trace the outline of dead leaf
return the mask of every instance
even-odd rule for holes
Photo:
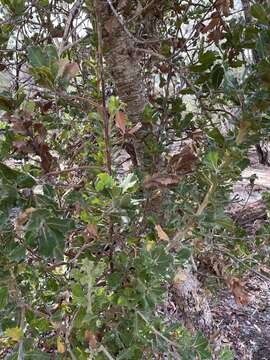
[[[226,282],[234,297],[237,304],[239,304],[243,305],[248,303],[249,301],[248,293],[246,291],[244,287],[244,284],[238,278],[234,277],[228,277],[226,280]]]
[[[220,40],[224,38],[225,35],[219,28],[213,31],[208,34],[208,41],[211,42],[212,42],[212,41],[216,43]]]
[[[65,353],[65,345],[62,339],[60,338],[62,337],[57,337],[57,351],[60,353]]]
[[[127,4],[127,0],[120,0],[118,3],[118,10],[120,10],[124,8]],[[140,6],[142,6],[141,4]]]
[[[231,0],[217,0],[214,4],[215,8],[225,16],[229,16],[230,12],[230,8],[234,7],[233,6],[233,1]]]
[[[18,225],[22,225],[25,224],[28,219],[29,215],[36,210],[35,208],[31,207],[29,208],[27,208],[24,212],[20,214],[16,221],[16,222]]]
[[[236,144],[239,145],[244,141],[248,131],[249,126],[250,128],[250,123],[246,121],[241,121],[240,124],[238,133],[236,139]]]
[[[80,69],[78,64],[76,63],[67,63],[64,65],[63,72],[62,76],[69,80],[74,77],[79,73]]]
[[[41,166],[45,173],[49,172],[51,168],[53,160],[53,158],[49,151],[49,149],[48,145],[43,143],[38,146],[38,149],[36,149],[37,153],[37,155],[39,155],[41,159]]]
[[[23,225],[27,222],[30,214],[36,210],[35,208],[31,207],[29,208],[27,208],[24,212],[19,215],[15,222],[15,230],[17,235],[20,236],[21,234]]]
[[[181,179],[182,178],[174,174],[165,174],[155,173],[151,176],[146,176],[143,185],[144,183],[144,188],[149,190],[152,189],[163,187],[169,187],[177,185]]]
[[[210,21],[202,30],[201,32],[204,33],[206,33],[212,30],[220,24],[220,20],[219,17],[215,16],[213,16],[215,14],[212,14],[212,19]]]
[[[181,175],[185,175],[190,173],[194,171],[196,167],[196,165],[198,161],[198,157],[195,151],[195,148],[192,147],[192,145],[185,145],[180,151],[180,152],[172,156],[172,157],[169,162],[169,166],[171,171],[174,173]]]
[[[94,238],[97,238],[98,237],[98,233],[96,224],[88,224],[85,229],[84,236],[86,240],[90,240]]]
[[[116,126],[120,129],[122,134],[124,135],[126,131],[126,122],[125,113],[123,111],[119,111],[116,113],[115,120]]]
[[[166,233],[158,223],[156,226],[155,224],[155,229],[157,232],[159,239],[164,241],[168,241],[170,240],[167,234]]]
[[[142,123],[140,122],[138,122],[135,126],[128,130],[128,134],[132,135],[136,132],[142,127]]]
[[[87,330],[85,332],[85,339],[88,343],[89,345],[92,349],[96,349],[97,345],[97,339],[95,333],[91,332],[93,331]]]
[[[44,144],[46,139],[47,134],[47,130],[46,129],[42,123],[35,123],[33,126],[35,133],[35,143],[42,144]]]

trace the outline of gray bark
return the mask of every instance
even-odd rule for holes
[[[118,19],[112,12],[107,2],[100,2],[99,9],[103,23],[102,23],[104,46],[104,57],[115,86],[116,93],[119,97],[126,105],[126,114],[134,126],[141,121],[141,114],[146,104],[145,90],[140,68],[138,55],[134,50],[134,40],[129,35],[121,23],[121,19]],[[143,129],[137,131],[132,141],[128,145],[126,149],[130,155],[134,164],[143,167]],[[133,149],[137,159],[134,158]],[[133,144],[134,149],[131,148]]]
[[[190,266],[187,270],[179,269],[178,270],[175,276],[173,285],[174,287],[174,300],[176,304],[180,310],[182,314],[185,326],[192,332],[197,331],[202,331],[207,337],[213,332],[213,320],[210,308],[205,294],[201,288],[199,283],[193,272]]]

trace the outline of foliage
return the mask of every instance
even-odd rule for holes
[[[143,71],[148,103],[142,115],[145,169],[134,168],[124,174],[118,158],[119,152],[130,139],[134,139],[141,126],[132,123],[125,112],[126,105],[113,94],[113,84],[105,66],[106,89],[102,89],[101,69],[97,54],[99,50],[96,14],[92,2],[2,0],[0,32],[0,117],[0,238],[1,244],[0,267],[0,337],[1,356],[11,359],[50,359],[52,352],[56,359],[149,359],[179,356],[183,359],[211,359],[211,345],[201,333],[192,334],[176,321],[167,321],[165,303],[176,267],[188,265],[190,256],[201,256],[205,253],[222,251],[249,261],[268,261],[258,249],[265,243],[269,229],[262,228],[251,243],[245,242],[245,232],[224,213],[232,187],[249,163],[247,153],[252,146],[269,135],[270,74],[269,51],[270,23],[267,6],[255,4],[251,7],[252,23],[245,23],[242,11],[235,11],[231,1],[201,1],[196,4],[184,1],[167,1],[158,9],[155,5],[149,20],[132,0],[120,10],[136,37],[141,36],[137,51],[142,54],[139,59]],[[186,176],[181,162],[180,174],[162,168],[161,159],[170,164],[172,144],[183,139],[192,141],[196,148],[196,156],[186,158],[188,163],[196,162],[195,169]],[[147,47],[147,29],[153,25],[160,39],[158,46]],[[169,242],[180,231],[187,234],[183,244],[172,250]],[[219,359],[233,359],[232,351],[226,347],[217,355]],[[108,127],[102,106],[102,90],[106,90]],[[254,50],[260,60],[253,64],[250,55]],[[226,271],[242,273],[231,264]],[[112,159],[112,170],[108,166],[108,152]],[[141,6],[146,8],[150,1],[140,1]],[[155,208],[153,199],[161,199]]]

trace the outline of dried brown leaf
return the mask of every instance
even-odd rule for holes
[[[128,130],[128,134],[132,135],[138,131],[142,126],[142,123],[140,122],[138,122],[135,126]]]
[[[217,43],[219,40],[223,39],[224,35],[224,34],[219,28],[213,31],[208,34],[208,41],[210,42],[214,41],[213,42]]]
[[[85,229],[84,236],[86,240],[88,240],[98,237],[98,233],[96,224],[88,224]]]
[[[74,77],[79,73],[80,69],[78,64],[76,63],[66,63],[63,69],[63,77],[67,78],[69,80]]]
[[[116,126],[119,128],[123,135],[125,134],[126,130],[126,120],[125,113],[123,111],[119,111],[116,113],[115,120]]]
[[[196,167],[196,165],[198,161],[198,157],[196,153],[194,148],[190,145],[187,145],[183,147],[180,152],[172,156],[172,157],[169,162],[169,166],[171,171],[174,173],[181,175],[185,175],[190,173],[194,171]]]
[[[219,17],[213,17],[208,24],[209,25],[207,25],[203,28],[201,32],[204,33],[206,33],[212,30],[220,24],[220,20]]]
[[[20,236],[23,228],[23,226],[28,220],[29,216],[32,212],[36,210],[35,208],[29,207],[31,208],[27,208],[24,212],[19,215],[15,222],[15,228],[16,234]]]
[[[47,144],[39,144],[39,146],[37,150],[37,155],[39,155],[41,159],[41,166],[45,173],[49,172],[51,168],[53,160],[53,158],[49,151],[49,148]]]
[[[159,239],[164,241],[168,241],[170,240],[168,235],[167,234],[158,223],[156,226],[155,224],[155,229],[157,232]]]
[[[235,277],[228,277],[226,280],[226,282],[234,297],[237,304],[239,304],[243,305],[248,303],[249,301],[248,293],[245,290],[243,282],[241,282],[241,280]]]
[[[57,339],[57,351],[60,353],[65,353],[65,345],[63,341],[59,336]]]
[[[89,345],[92,349],[96,349],[97,347],[97,339],[95,333],[89,330],[86,330],[84,335],[85,339],[88,343]]]
[[[27,208],[24,212],[20,214],[16,221],[16,225],[20,226],[25,224],[28,219],[29,215],[34,211],[35,211],[35,208],[31,207],[29,208]]]
[[[147,189],[153,189],[157,188],[174,186],[178,184],[181,179],[182,178],[177,175],[173,174],[164,174],[156,173],[151,176],[146,176],[146,177],[144,181],[144,188]]]

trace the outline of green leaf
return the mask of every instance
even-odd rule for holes
[[[21,16],[23,13],[25,9],[25,1],[23,0],[3,0],[1,1],[3,5],[6,5],[10,12],[17,16]]]
[[[177,256],[177,260],[179,260],[182,265],[184,263],[190,258],[191,254],[192,253],[190,248],[184,247],[186,248],[182,248],[178,253]]]
[[[235,353],[227,346],[223,348],[219,355],[219,359],[222,360],[233,360],[235,357]]]
[[[111,96],[108,103],[108,109],[111,116],[113,116],[117,113],[116,112],[123,108],[123,104],[119,99],[119,98],[115,96]]]
[[[8,303],[8,288],[6,287],[1,287],[0,290],[0,310],[4,309]]]
[[[0,94],[0,109],[7,111],[9,111],[13,110],[15,106],[15,102],[13,98],[3,94],[4,93]]]
[[[184,130],[187,129],[191,122],[193,118],[193,114],[191,113],[187,113],[189,114],[186,114],[184,118],[180,121],[180,130]]]
[[[221,84],[223,80],[224,74],[224,69],[221,65],[217,64],[217,66],[216,64],[212,70],[211,75],[211,79],[213,87],[217,89]]]
[[[15,327],[6,329],[4,333],[5,335],[5,336],[9,337],[14,341],[18,342],[21,338],[23,335],[23,333],[21,329],[17,326]]]
[[[255,4],[251,6],[251,15],[261,22],[263,24],[267,25],[269,24],[269,20],[267,16],[267,14],[264,7],[260,4]]]
[[[199,55],[199,60],[202,65],[206,65],[208,67],[213,64],[216,59],[216,52],[215,52],[211,50],[206,51],[206,52]]]
[[[114,183],[113,178],[107,173],[101,173],[97,175],[98,179],[99,179],[96,185],[96,190],[99,191],[103,191],[105,189],[111,189],[113,187]]]
[[[63,259],[63,254],[65,242],[65,236],[68,231],[72,230],[74,224],[72,220],[68,219],[63,219],[51,216],[48,210],[36,210],[30,215],[26,230],[25,237],[26,242],[32,249],[37,247],[40,254],[46,256],[44,257],[49,257],[53,256],[59,259]]]
[[[213,168],[216,168],[218,164],[219,156],[218,152],[214,150],[211,150],[207,153],[206,158],[207,162],[210,163]]]
[[[16,170],[13,169],[2,163],[0,163],[0,177],[3,181],[4,182],[10,184],[14,184],[20,173]]]
[[[51,355],[41,351],[30,351],[25,353],[25,360],[49,360],[51,359]]]
[[[25,174],[13,169],[2,163],[0,163],[0,177],[5,184],[16,184],[20,188],[29,188],[33,187],[36,183],[36,182],[32,176],[28,175]]]
[[[206,337],[200,332],[198,332],[195,337],[195,340],[193,345],[196,350],[197,354],[198,354],[200,359],[212,359],[212,356],[210,350],[209,343]]]
[[[122,193],[124,193],[129,189],[133,187],[137,182],[137,178],[135,177],[133,173],[129,174],[125,177],[125,178],[120,185],[120,186],[122,189]]]
[[[225,141],[225,140],[223,136],[219,130],[218,128],[214,128],[211,132],[210,130],[209,136],[215,140],[218,144],[223,145],[224,145]]]
[[[41,46],[32,46],[28,48],[28,57],[30,65],[34,67],[39,67],[46,66],[47,64],[47,59],[45,54],[44,54],[42,49]]]

